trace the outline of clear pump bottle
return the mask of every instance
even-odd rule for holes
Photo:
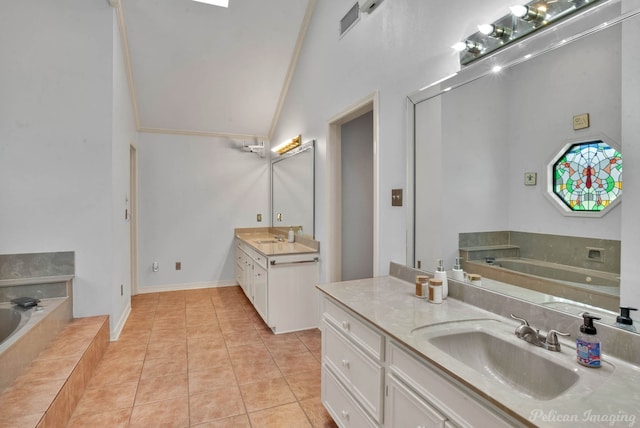
[[[600,341],[597,335],[597,330],[593,324],[593,320],[600,320],[600,318],[585,312],[582,314],[583,318],[583,325],[580,326],[580,332],[577,337],[576,341],[577,359],[578,362],[586,367],[597,368],[601,367],[601,348]]]

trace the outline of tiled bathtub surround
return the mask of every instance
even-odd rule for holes
[[[55,253],[43,253],[0,255],[0,306],[11,308],[10,300],[19,297],[33,297],[41,300],[45,310],[36,313],[30,308],[31,316],[28,323],[18,330],[7,340],[0,344],[0,391],[12,382],[15,378],[50,342],[72,318],[72,281],[75,265],[73,252],[59,252]]]
[[[36,253],[0,255],[0,302],[8,302],[17,297],[32,297],[42,299],[72,296],[71,279],[75,273],[75,257],[74,252],[56,252],[54,253]]]
[[[37,356],[14,382],[11,386],[0,394],[0,428],[54,428],[66,426],[70,416],[80,400],[84,391],[107,347],[109,339],[109,324],[107,316],[76,319],[68,324],[48,347]]]
[[[70,275],[74,275],[75,269],[74,252],[51,252],[49,253],[40,253],[18,254],[0,255],[0,280],[15,279],[21,279],[39,277],[46,277]]]

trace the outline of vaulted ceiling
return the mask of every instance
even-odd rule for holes
[[[125,48],[125,61],[127,65],[137,127],[141,131],[268,139],[275,125],[316,0],[229,0],[229,8],[224,8],[188,0],[110,0],[116,8]]]

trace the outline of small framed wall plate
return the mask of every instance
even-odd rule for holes
[[[535,172],[526,172],[524,175],[524,184],[528,186],[535,186],[537,183],[537,173]]]

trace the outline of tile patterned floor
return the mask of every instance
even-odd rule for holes
[[[320,330],[275,335],[267,328],[239,287],[217,288],[138,295],[132,298],[132,311],[118,341],[110,343],[106,352],[68,424],[70,428],[95,426],[114,427],[278,427],[336,427],[320,402]]]

